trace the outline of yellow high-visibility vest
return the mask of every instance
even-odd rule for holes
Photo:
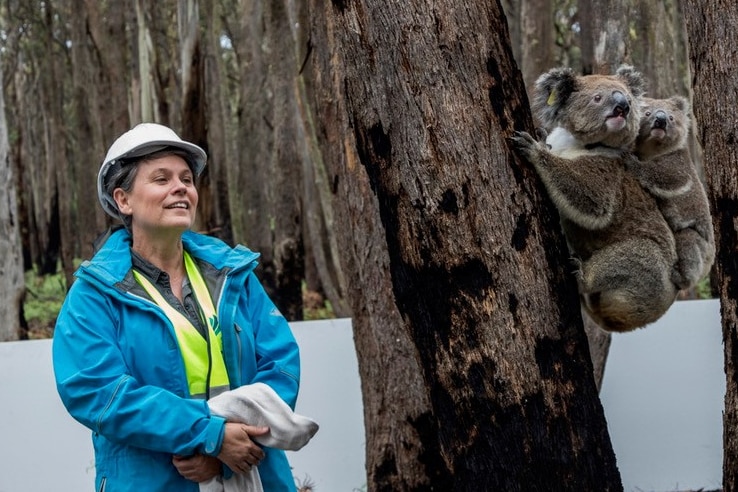
[[[181,355],[184,363],[190,397],[195,398],[209,398],[229,389],[229,380],[223,356],[222,335],[213,301],[199,270],[189,254],[185,250],[184,257],[186,272],[191,283],[196,300],[206,324],[206,336],[202,335],[192,323],[181,313],[168,303],[156,287],[143,275],[134,269],[133,274],[136,280],[163,311],[173,325]]]

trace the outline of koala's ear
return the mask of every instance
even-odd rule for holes
[[[670,103],[675,107],[677,111],[684,113],[684,124],[686,128],[690,128],[692,124],[692,117],[690,113],[691,108],[689,101],[685,97],[679,96],[674,96],[669,99]],[[685,132],[684,140],[686,141],[686,134]]]
[[[552,69],[540,76],[536,81],[534,90],[534,94],[531,106],[535,117],[539,119],[544,128],[551,129],[556,123],[558,116],[558,112],[567,101],[569,97],[577,88],[577,83],[576,76],[571,68],[565,67],[561,67]]]
[[[622,79],[629,87],[632,94],[636,97],[641,97],[645,92],[645,82],[641,73],[635,70],[633,66],[629,65],[622,65],[616,70],[616,75]]]
[[[685,97],[679,96],[674,96],[670,98],[670,102],[675,106],[677,110],[687,113],[690,111],[690,106],[689,102]]]

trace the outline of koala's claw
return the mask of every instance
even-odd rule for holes
[[[525,147],[538,144],[532,136],[526,132],[522,131],[515,131],[512,137],[509,137],[520,147]]]
[[[513,144],[520,154],[522,156],[531,162],[535,162],[539,149],[539,144],[529,133],[522,131],[515,131],[513,136],[509,137]]]

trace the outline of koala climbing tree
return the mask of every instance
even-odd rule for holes
[[[670,277],[677,258],[674,236],[654,199],[628,170],[636,159],[630,150],[638,135],[641,116],[639,98],[643,93],[644,84],[641,74],[628,66],[621,66],[614,75],[597,75],[577,76],[570,68],[556,68],[542,75],[536,82],[532,104],[534,113],[546,131],[551,131],[547,145],[524,132],[516,132],[513,141],[518,151],[535,167],[551,199],[559,211],[562,228],[574,258],[582,306],[600,326],[609,331],[628,331],[652,323],[661,317],[676,299],[677,289]]]
[[[642,98],[643,114],[635,149],[638,161],[632,161],[629,169],[656,199],[658,206],[675,236],[677,256],[678,260],[672,272],[672,280],[679,289],[690,289],[709,273],[715,259],[715,241],[709,204],[706,193],[687,149],[687,138],[690,130],[689,103],[684,97],[676,96],[666,99]]]

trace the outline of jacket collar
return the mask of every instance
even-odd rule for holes
[[[124,280],[132,267],[130,251],[131,239],[129,232],[123,228],[111,230],[98,251],[91,260],[83,262],[75,274],[79,277],[88,274],[92,275],[109,285],[114,285]],[[218,270],[226,269],[231,270],[244,268],[251,270],[257,266],[257,259],[260,255],[241,245],[232,248],[219,239],[191,231],[185,231],[182,236],[183,246],[194,258],[209,263]]]

